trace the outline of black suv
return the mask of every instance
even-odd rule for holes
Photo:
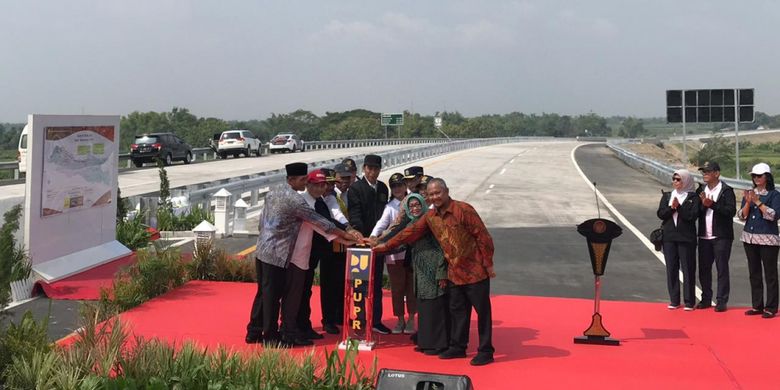
[[[144,163],[154,162],[158,158],[162,159],[165,165],[171,165],[174,160],[180,160],[188,165],[192,160],[192,148],[180,138],[174,134],[170,133],[153,133],[136,136],[134,141],[130,148],[130,154],[132,161],[136,167],[142,167]]]

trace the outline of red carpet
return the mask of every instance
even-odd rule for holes
[[[96,300],[100,298],[100,288],[110,288],[115,274],[123,267],[133,264],[136,260],[135,252],[127,256],[85,271],[80,273],[52,283],[41,281],[36,282],[35,290],[42,289],[45,295],[51,299],[64,300]]]
[[[444,361],[414,352],[406,335],[379,336],[380,346],[372,352],[361,353],[362,360],[369,364],[376,354],[380,367],[421,371],[469,375],[478,389],[562,388],[592,389],[656,389],[660,388],[701,389],[780,389],[776,372],[780,364],[780,319],[770,320],[744,316],[742,308],[731,308],[728,312],[667,310],[663,303],[602,302],[604,325],[623,345],[616,347],[573,344],[572,337],[580,335],[590,322],[592,304],[590,300],[512,296],[495,296],[492,300],[496,363],[482,367],[471,367],[466,359]],[[156,337],[176,343],[189,340],[210,348],[222,345],[242,351],[261,347],[244,345],[245,328],[256,285],[247,283],[191,282],[183,287],[123,314],[122,318],[136,334],[149,338]],[[476,345],[476,317],[473,315],[469,357],[474,356]],[[316,345],[332,349],[338,341],[336,336],[328,335]],[[319,297],[315,286],[312,322],[319,323]],[[394,325],[390,312],[385,314],[386,325]],[[390,297],[386,294],[385,307],[390,308]]]

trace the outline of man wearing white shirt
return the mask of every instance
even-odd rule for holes
[[[295,346],[313,344],[310,339],[319,339],[324,337],[311,329],[310,314],[310,301],[314,269],[317,265],[318,257],[313,255],[313,249],[314,241],[318,239],[331,241],[336,237],[324,232],[314,224],[304,223],[300,228],[286,274],[284,293],[281,306],[282,316],[281,332],[283,341]],[[312,209],[316,209],[316,202],[326,189],[325,176],[320,169],[309,173],[305,191],[300,193],[307,205]]]
[[[729,261],[733,238],[733,223],[732,219],[736,211],[736,202],[733,188],[720,180],[720,168],[718,162],[705,162],[699,169],[702,173],[704,185],[698,188],[697,192],[701,200],[698,225],[698,258],[699,278],[702,290],[701,301],[696,306],[697,310],[711,308],[713,295],[712,284],[712,265],[715,264],[717,272],[716,312],[726,312],[730,289],[729,270]]]

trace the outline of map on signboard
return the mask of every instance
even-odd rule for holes
[[[81,210],[111,203],[117,159],[114,146],[116,131],[114,126],[75,126],[71,127],[45,127],[42,199],[42,217]]]

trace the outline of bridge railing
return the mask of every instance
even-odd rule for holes
[[[449,140],[442,138],[402,138],[400,139],[373,139],[351,140],[313,141],[304,142],[304,151],[364,147],[396,145],[428,144],[433,143],[445,143]],[[192,148],[194,161],[208,161],[215,160],[219,157],[211,148]],[[10,172],[11,180],[18,180],[23,176],[19,171],[18,162],[15,161],[0,162],[0,172]],[[119,165],[120,169],[134,169],[129,153],[119,153]],[[262,154],[269,155],[268,143],[264,143]]]
[[[287,179],[283,168],[256,174],[224,179],[171,189],[171,193],[175,196],[184,196],[188,198],[191,205],[196,205],[209,210],[212,205],[212,195],[223,188],[232,194],[230,205],[239,198],[249,199],[250,207],[256,205],[268,188],[282,183]],[[462,150],[491,145],[529,141],[548,140],[553,137],[507,137],[501,138],[473,139],[439,143],[411,148],[406,148],[390,151],[376,153],[383,158],[383,169],[388,169],[433,157]],[[308,164],[313,168],[332,166],[341,162],[344,158],[323,160]],[[133,206],[140,203],[144,204],[141,199],[156,196],[155,193],[134,196],[127,198]],[[356,154],[348,157],[360,163],[366,154]],[[352,147],[360,147],[358,144]]]
[[[674,167],[640,155],[621,146],[628,144],[624,142],[619,143],[615,142],[608,142],[607,145],[616,155],[621,160],[628,165],[636,169],[644,171],[648,173],[661,183],[667,185],[671,182],[671,178],[675,170],[682,168],[680,167]],[[721,180],[736,189],[747,189],[752,188],[752,182],[747,180],[739,180],[725,177],[721,177]],[[691,173],[697,182],[702,182],[702,175],[697,171]]]

